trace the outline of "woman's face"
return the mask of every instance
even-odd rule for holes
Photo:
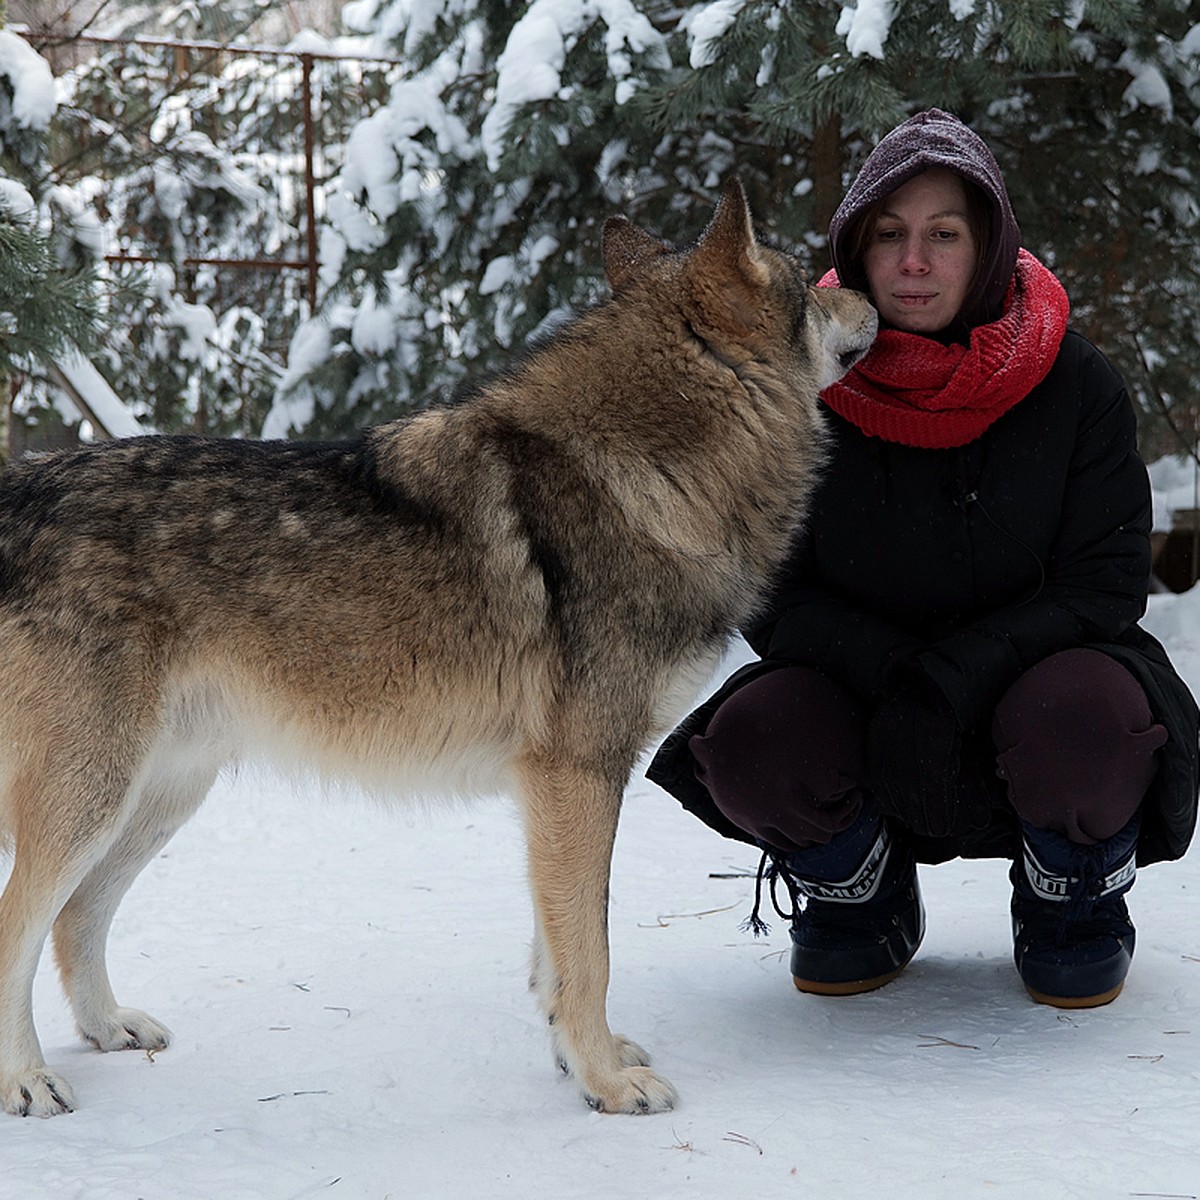
[[[964,183],[953,171],[933,167],[910,180],[884,199],[866,244],[863,261],[871,296],[882,320],[900,330],[916,333],[937,333],[956,318],[965,300],[977,267],[978,249],[968,221],[968,202]]]

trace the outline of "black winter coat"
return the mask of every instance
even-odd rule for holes
[[[1070,331],[1047,378],[975,441],[953,450],[916,449],[874,438],[827,410],[831,457],[804,534],[760,619],[742,632],[764,662],[743,668],[666,740],[648,774],[710,825],[728,836],[751,840],[723,817],[694,775],[687,741],[731,691],[777,661],[810,665],[848,686],[869,707],[881,700],[888,663],[917,649],[922,670],[938,684],[981,754],[995,755],[986,736],[994,706],[1016,678],[1047,655],[1081,645],[1100,649],[1127,667],[1144,687],[1156,720],[1169,731],[1158,773],[1143,807],[1139,862],[1181,857],[1194,831],[1198,785],[1198,707],[1158,642],[1137,624],[1145,609],[1150,563],[1151,498],[1146,470],[1136,452],[1134,414],[1121,379],[1096,348]],[[997,779],[979,798],[981,832],[967,840],[916,839],[919,859],[933,862],[956,856],[1010,856],[1017,843],[1016,819]]]

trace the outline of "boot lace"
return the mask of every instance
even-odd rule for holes
[[[773,908],[783,920],[795,921],[800,911],[800,893],[793,877],[784,864],[775,857],[770,850],[764,850],[756,874],[754,905],[750,915],[740,926],[742,932],[752,932],[756,938],[770,933],[770,925],[760,916],[764,897],[764,883]],[[790,901],[790,909],[785,910],[780,904],[778,896],[778,887],[781,881],[784,885]]]
[[[1102,843],[1092,846],[1074,845],[1067,870],[1067,892],[1065,901],[1048,904],[1038,902],[1022,904],[1020,916],[1027,940],[1054,944],[1057,948],[1105,937],[1119,937],[1128,932],[1129,922],[1128,913],[1121,893],[1107,898],[1102,895],[1110,866],[1106,859],[1106,848]]]
[[[769,934],[771,927],[761,916],[764,896],[768,897],[776,913],[784,920],[794,924],[811,905],[825,914],[836,914],[836,925],[847,932],[858,931],[877,937],[882,923],[909,908],[913,903],[911,887],[897,889],[894,895],[878,897],[867,903],[844,903],[832,904],[806,896],[787,864],[767,849],[762,855],[756,874],[754,905],[750,915],[740,926],[741,932],[752,932],[756,938]],[[779,893],[780,884],[786,890],[789,906],[785,908],[780,904]]]

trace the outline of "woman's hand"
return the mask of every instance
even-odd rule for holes
[[[868,726],[867,755],[870,781],[883,813],[894,816],[921,836],[942,837],[959,833],[967,815],[961,802],[962,735],[950,705],[934,684],[915,670],[909,670],[893,681],[888,697],[878,707]]]

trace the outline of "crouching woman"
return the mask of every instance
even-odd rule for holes
[[[1064,1007],[1095,1006],[1115,999],[1128,973],[1136,937],[1125,899],[1139,865],[1182,856],[1193,832],[1197,793],[1197,707],[1160,645],[1138,625],[1147,601],[1151,507],[1147,473],[1136,451],[1134,414],[1122,380],[1098,350],[1068,326],[1069,300],[1054,274],[1023,248],[1001,171],[985,143],[954,116],[930,109],[894,129],[872,152],[830,224],[833,271],[822,283],[866,290],[880,313],[881,333],[869,356],[824,394],[831,455],[804,533],[765,608],[744,634],[761,659],[738,672],[664,743],[649,774],[716,830],[762,847],[774,892],[791,891],[792,978],[801,990],[834,995],[865,991],[893,980],[915,954],[926,924],[915,864],[960,856],[1011,858],[1014,958],[1021,979],[1034,1000]]]

